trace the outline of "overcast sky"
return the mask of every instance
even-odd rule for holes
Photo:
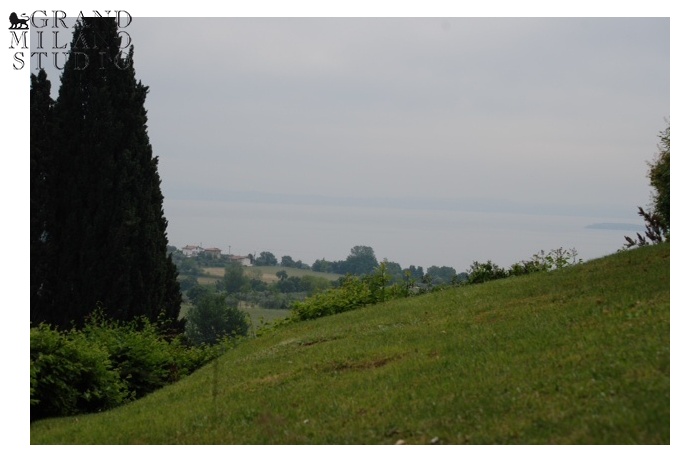
[[[310,264],[317,258],[343,259],[352,245],[374,245],[370,242],[338,242],[335,250],[321,246],[314,256],[313,243],[285,242],[283,235],[269,235],[276,242],[260,242],[245,235],[243,221],[262,220],[262,216],[238,215],[222,225],[220,215],[241,213],[226,207],[234,203],[278,204],[311,206],[441,210],[606,217],[607,221],[639,223],[635,207],[649,203],[647,164],[656,151],[657,135],[670,115],[670,20],[661,18],[135,18],[125,29],[134,45],[136,76],[151,88],[147,101],[150,140],[158,157],[171,243],[179,247],[195,242],[243,253],[275,249],[283,253],[298,252]],[[59,86],[57,75],[53,77],[55,92]],[[527,255],[509,256],[513,262]]]
[[[302,243],[300,226],[312,227],[321,219],[343,221],[343,210],[379,208],[387,213],[361,216],[364,224],[378,217],[387,221],[394,211],[409,209],[592,217],[591,221],[642,223],[636,215],[637,205],[647,206],[650,198],[646,164],[656,153],[659,134],[670,115],[670,22],[668,18],[469,18],[449,17],[387,18],[142,18],[132,9],[134,21],[125,28],[135,48],[136,76],[151,88],[147,101],[150,140],[159,158],[170,242],[178,247],[196,243],[241,253],[271,250],[312,263],[316,258],[343,259],[352,245],[374,245],[371,229],[327,245],[311,235]],[[432,262],[409,252],[388,254],[378,253],[405,264],[468,264],[472,255],[443,256]],[[538,250],[534,242],[493,259],[509,264]],[[260,213],[277,204],[266,213],[295,218],[274,223]],[[400,216],[406,229],[425,218]],[[285,227],[289,233],[265,234],[262,228]],[[620,234],[604,252],[617,250],[623,241]],[[51,75],[55,93],[59,85],[57,71]],[[553,238],[550,249],[565,244]],[[416,247],[418,235],[404,245]],[[251,215],[248,204],[259,205]],[[67,43],[71,32],[62,31]]]
[[[463,210],[606,216],[612,221],[635,221],[636,206],[648,204],[650,190],[644,173],[656,150],[657,135],[670,115],[670,19],[447,18],[137,18],[126,29],[134,42],[136,75],[152,88],[148,98],[149,132],[160,166],[172,240],[179,246],[194,242],[224,247],[228,244],[178,214],[177,200],[442,208]],[[287,250],[291,246],[274,241],[267,246]]]
[[[649,197],[644,164],[655,153],[657,134],[670,114],[669,19],[342,19],[193,19],[137,19],[126,28],[134,40],[136,73],[152,89],[147,102],[151,142],[160,158],[165,191],[170,198],[215,197],[222,192],[257,192],[340,197],[503,201],[530,207],[534,205],[627,210]]]

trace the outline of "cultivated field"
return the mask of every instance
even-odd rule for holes
[[[311,270],[276,266],[256,266],[254,267],[244,267],[244,274],[249,277],[259,279],[267,283],[276,282],[280,279],[275,275],[280,271],[285,271],[289,277],[294,276],[298,277],[309,276],[322,278],[333,281],[338,279],[341,275],[329,273],[315,272]],[[203,269],[205,275],[198,277],[199,284],[213,284],[218,279],[222,279],[225,273],[225,268],[221,267],[207,267]]]

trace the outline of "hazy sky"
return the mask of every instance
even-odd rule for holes
[[[336,197],[490,200],[531,207],[535,205],[623,211],[648,198],[645,163],[655,152],[656,136],[670,112],[669,19],[233,19],[183,19],[137,19],[127,28],[133,39],[137,74],[152,89],[147,102],[151,140],[160,158],[164,189],[170,198],[217,197],[223,192],[259,192]],[[195,34],[172,34],[191,29]]]
[[[205,221],[196,224],[175,201],[190,200],[344,206],[348,205],[585,215],[636,222],[636,206],[648,204],[650,190],[645,173],[670,110],[669,19],[437,18],[186,18],[137,19],[126,29],[134,40],[136,73],[151,89],[147,103],[151,141],[159,159],[172,242],[179,246],[195,242],[246,251],[235,238],[218,235]],[[276,242],[251,242],[252,250],[275,249],[282,253],[303,252],[308,263],[326,254],[312,255],[298,243],[285,243],[281,235]],[[231,235],[248,216],[231,217]],[[351,247],[345,242],[332,258],[343,258]]]
[[[635,209],[649,203],[650,189],[645,175],[670,109],[670,20],[666,18],[149,18],[134,14],[134,21],[125,28],[134,44],[136,76],[151,88],[147,101],[150,140],[159,159],[169,236],[172,245],[200,244],[243,253],[270,250],[312,263],[316,258],[343,259],[353,245],[373,245],[379,256],[407,264],[456,266],[460,271],[474,259],[492,258],[506,265],[537,252],[538,240],[499,255],[499,242],[482,242],[480,254],[448,255],[451,250],[427,248],[422,256],[415,251],[430,234],[412,235],[403,242],[405,253],[387,244],[378,249],[368,222],[376,218],[391,220],[397,210],[446,210],[461,214],[490,213],[585,216],[594,221],[641,223]],[[328,242],[328,238],[301,232],[323,221],[335,221],[339,226],[359,213],[366,232]],[[425,215],[415,214],[394,219],[393,230],[424,227]],[[614,251],[623,244],[620,232],[603,252]],[[552,237],[549,249],[570,243]],[[457,234],[441,236],[442,245]],[[287,232],[269,233],[270,228],[284,228]],[[330,226],[324,236],[338,233]],[[247,205],[258,204],[254,214]],[[57,91],[58,76],[51,77]]]

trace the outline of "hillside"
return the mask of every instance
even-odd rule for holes
[[[670,444],[670,246],[660,245],[622,253],[553,272],[495,281],[377,305],[322,319],[289,325],[247,340],[195,374],[129,405],[101,414],[38,421],[31,425],[31,444],[383,444],[406,443],[491,444]]]
[[[304,269],[275,266],[256,266],[252,267],[244,267],[244,273],[247,277],[256,278],[268,283],[273,283],[279,280],[277,273],[284,270],[289,277],[294,276],[298,277],[309,276],[334,281],[341,277],[342,275],[331,273],[316,272],[308,269]],[[199,284],[215,284],[217,280],[222,279],[225,273],[225,267],[204,267],[202,276],[196,277]]]

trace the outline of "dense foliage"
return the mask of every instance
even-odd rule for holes
[[[289,276],[286,270],[282,269],[276,272],[278,280],[274,282],[267,282],[263,280],[263,275],[259,268],[244,268],[237,262],[227,264],[222,278],[217,280],[213,284],[199,283],[193,274],[201,275],[205,273],[196,258],[181,258],[176,250],[173,254],[181,273],[187,272],[186,276],[181,277],[180,285],[188,300],[195,304],[202,295],[207,293],[220,292],[226,293],[229,301],[238,301],[269,309],[290,309],[292,303],[311,295],[329,289],[333,284],[328,278],[307,274],[299,276]]]
[[[376,267],[372,274],[363,276],[349,275],[341,279],[340,287],[330,289],[293,304],[290,321],[302,321],[340,313],[361,307],[393,299],[413,296],[450,287],[471,284],[478,284],[493,280],[564,268],[581,262],[575,249],[558,248],[546,253],[542,251],[533,255],[531,259],[514,264],[508,269],[502,268],[489,260],[485,263],[473,262],[468,273],[461,277],[448,267],[431,267],[420,284],[413,278],[411,272],[407,270],[402,278],[393,278],[388,269],[388,262],[384,261]],[[451,282],[447,284],[434,285],[432,275],[437,278],[451,278]]]
[[[271,252],[267,251],[262,251],[260,256],[255,259],[255,265],[260,266],[276,266],[278,262],[276,257]]]
[[[213,345],[227,337],[246,336],[249,325],[246,315],[233,304],[227,303],[225,294],[208,292],[202,295],[196,302],[194,306],[187,314],[186,335],[191,342],[197,345]]]
[[[91,344],[82,332],[74,330],[65,334],[51,328],[46,324],[30,330],[30,379],[30,399],[31,419],[76,414],[80,412],[92,412],[117,406],[129,398],[127,387],[120,378],[120,373],[113,367],[105,346]]]
[[[660,219],[662,227],[665,229],[666,233],[670,233],[670,128],[670,124],[659,135],[660,143],[658,147],[659,150],[654,160],[649,165],[650,168],[648,174],[650,184],[654,190],[653,195],[653,211]]]
[[[30,375],[31,379],[30,400],[32,420],[48,417],[61,416],[105,410],[141,397],[190,373],[216,356],[219,349],[187,346],[181,335],[167,340],[163,334],[163,325],[150,323],[146,318],[136,319],[128,323],[122,323],[106,319],[103,313],[97,311],[86,320],[84,328],[61,331],[43,323],[30,330]]]
[[[149,88],[136,81],[133,65],[133,49],[122,50],[115,18],[83,18],[76,24],[68,61],[61,77],[61,84],[55,104],[49,99],[49,85],[43,72],[31,79],[31,195],[31,321],[35,327],[42,322],[66,328],[81,324],[86,315],[100,305],[108,317],[126,321],[142,315],[154,322],[160,315],[177,320],[181,302],[176,269],[166,252],[167,236],[157,158],[153,156],[147,132],[144,103]]]
[[[307,320],[339,313],[355,309],[366,305],[378,303],[395,298],[408,296],[407,286],[397,285],[389,286],[389,278],[386,269],[386,263],[382,262],[371,275],[359,276],[349,275],[343,278],[339,287],[319,293],[307,299],[293,304],[291,320],[296,321]]]
[[[51,138],[52,133],[51,114],[54,102],[50,95],[51,91],[51,84],[48,80],[46,72],[42,69],[37,76],[31,74],[30,107],[30,233],[30,306],[35,307],[40,301],[39,297],[43,282],[48,276],[48,261],[44,257],[47,252],[47,242],[44,234],[50,215],[48,201],[50,192],[48,186],[52,178],[50,164],[52,147]]]
[[[347,258],[343,260],[332,262],[324,260],[316,260],[311,267],[312,270],[322,272],[328,272],[340,274],[365,275],[370,274],[378,266],[378,261],[375,255],[373,248],[369,246],[357,245],[352,248]]]
[[[666,129],[659,133],[660,144],[658,146],[658,151],[653,161],[648,163],[649,169],[647,176],[653,189],[652,196],[652,203],[650,209],[646,210],[641,207],[638,208],[638,213],[644,220],[646,229],[644,234],[638,233],[636,239],[625,235],[625,248],[661,243],[670,239],[670,123]]]

